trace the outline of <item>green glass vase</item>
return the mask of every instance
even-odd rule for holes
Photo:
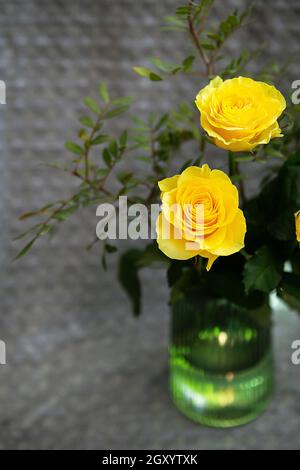
[[[200,307],[184,299],[177,302],[172,308],[170,359],[170,386],[172,398],[177,408],[189,418],[201,424],[216,427],[230,427],[246,423],[256,418],[266,407],[272,393],[273,383],[273,372],[271,338],[271,326],[257,321],[247,309],[240,308],[224,300],[204,300]]]

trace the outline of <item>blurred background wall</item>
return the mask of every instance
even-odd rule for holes
[[[93,237],[97,220],[93,209],[82,212],[69,220],[52,240],[39,242],[28,256],[18,263],[10,263],[19,246],[11,239],[27,226],[16,219],[23,212],[55,199],[69,196],[75,183],[65,175],[41,167],[40,162],[57,162],[67,160],[64,142],[74,137],[83,96],[96,96],[98,82],[105,79],[113,96],[134,95],[138,98],[133,110],[142,116],[150,110],[167,110],[183,99],[192,99],[200,87],[199,83],[182,78],[154,85],[132,73],[133,65],[143,65],[148,55],[176,59],[185,38],[159,31],[163,16],[174,12],[177,2],[170,0],[52,0],[0,0],[0,77],[7,85],[7,105],[0,108],[0,203],[1,234],[0,245],[1,293],[0,338],[7,343],[7,366],[0,366],[0,448],[287,448],[299,448],[300,405],[299,392],[300,369],[290,364],[290,345],[300,334],[299,322],[294,314],[276,313],[275,344],[278,384],[277,393],[271,406],[263,417],[246,427],[225,431],[201,428],[183,418],[170,403],[167,388],[167,348],[168,326],[167,289],[163,272],[144,271],[144,310],[141,319],[133,319],[127,299],[116,283],[114,260],[107,274],[101,270],[99,248],[86,252],[84,247]],[[227,46],[227,50],[235,55],[244,46],[256,47],[264,41],[268,43],[265,53],[255,62],[256,69],[276,57],[280,64],[289,54],[293,59],[299,52],[300,3],[296,0],[258,0],[252,18]],[[215,18],[225,17],[233,7],[243,7],[250,2],[239,0],[216,1]],[[289,90],[291,81],[300,78],[297,62],[282,80],[283,89]],[[118,121],[117,132],[127,126],[125,117]]]

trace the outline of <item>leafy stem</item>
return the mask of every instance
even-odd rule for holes
[[[110,106],[108,102],[103,109],[99,114],[91,130],[87,140],[85,144],[84,160],[84,164],[85,170],[84,168],[85,179],[89,181],[89,154],[91,147],[91,143],[96,133],[99,129],[99,127],[104,117]]]
[[[201,43],[199,36],[199,34],[196,30],[194,24],[195,16],[191,14],[191,10],[187,16],[188,28],[189,32],[192,39],[196,48],[197,49],[202,60],[206,68],[206,72],[207,76],[209,76],[214,73],[213,72],[214,66],[213,67],[213,62],[208,58],[203,49]],[[189,0],[189,4],[192,8],[193,2],[193,0]]]

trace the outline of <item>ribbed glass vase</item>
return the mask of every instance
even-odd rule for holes
[[[236,306],[224,300],[205,300],[200,307],[185,300],[180,300],[172,307],[170,358],[170,385],[172,398],[178,409],[191,419],[205,425],[217,427],[230,427],[243,424],[256,418],[266,407],[272,393],[273,376],[271,340],[271,326],[256,321],[248,310]]]

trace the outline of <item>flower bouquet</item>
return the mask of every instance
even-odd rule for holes
[[[130,114],[131,124],[118,136],[103,130],[109,121],[126,112],[132,104],[132,97],[112,98],[103,82],[99,85],[99,99],[85,98],[86,113],[80,117],[78,140],[65,143],[72,156],[69,166],[51,165],[79,180],[77,191],[68,199],[60,199],[21,216],[22,221],[36,216],[37,222],[17,238],[31,237],[15,258],[24,256],[39,238],[54,233],[55,229],[81,207],[98,206],[96,214],[102,217],[96,228],[96,237],[88,247],[101,245],[103,269],[107,269],[107,258],[119,249],[115,238],[148,239],[120,254],[118,276],[132,303],[133,314],[140,315],[142,289],[138,274],[146,266],[160,266],[166,270],[170,294],[171,320],[170,369],[170,387],[173,401],[182,412],[195,421],[208,425],[226,427],[248,422],[264,410],[272,392],[273,381],[270,295],[275,293],[293,309],[300,310],[300,198],[299,105],[288,105],[275,84],[283,69],[279,66],[271,67],[250,78],[245,71],[248,63],[261,51],[244,52],[221,66],[219,60],[224,43],[247,21],[250,11],[234,11],[212,30],[210,23],[214,0],[202,0],[197,2],[191,1],[177,8],[175,15],[167,17],[167,30],[188,34],[194,51],[177,63],[166,62],[157,57],[151,59],[152,67],[133,67],[137,74],[156,83],[177,76],[194,75],[199,92],[177,108],[161,115],[151,113],[145,120]],[[268,170],[266,179],[256,186],[256,194],[249,194],[244,168],[261,164]],[[222,149],[218,165],[213,166],[207,157],[208,144]],[[127,155],[133,160],[132,170],[127,160],[126,170],[118,171],[118,167]],[[144,165],[141,172],[133,165],[138,161]],[[186,144],[191,149],[186,159]],[[160,203],[160,211],[151,209]]]

